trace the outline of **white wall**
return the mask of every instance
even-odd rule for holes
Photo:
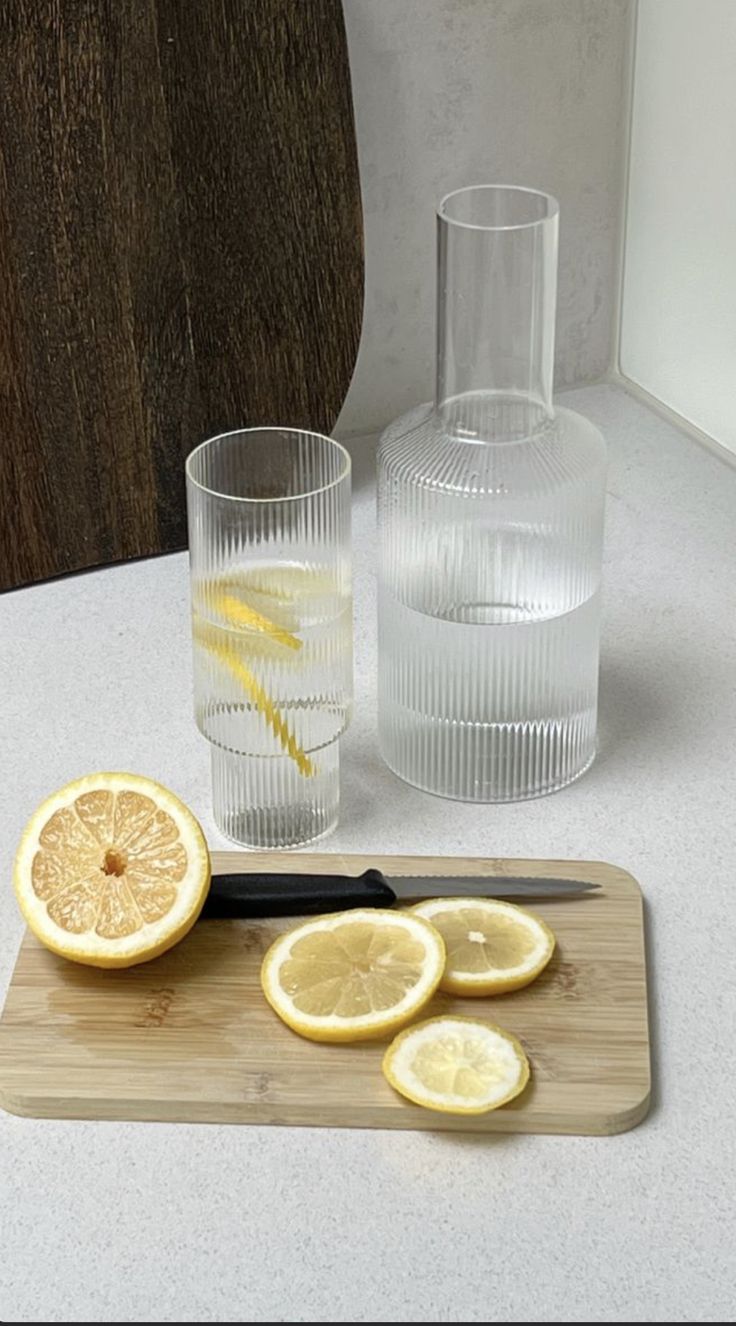
[[[363,341],[353,384],[337,428],[342,435],[375,430],[404,409],[432,395],[434,365],[434,209],[443,193],[471,182],[521,183],[554,193],[561,203],[561,226],[556,385],[594,380],[607,371],[611,363],[626,104],[624,93],[631,7],[629,0],[344,0],[351,63],[364,203],[366,250],[366,299]]]
[[[640,0],[637,31],[620,365],[623,373],[711,436],[736,452],[736,0]]]

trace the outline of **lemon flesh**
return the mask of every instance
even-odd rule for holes
[[[442,934],[447,949],[447,961],[441,987],[445,992],[471,996],[497,995],[519,989],[536,979],[549,961],[554,951],[555,939],[551,930],[534,914],[519,906],[491,899],[467,898],[437,898],[418,904],[411,911],[430,921]]]
[[[509,1102],[523,1090],[529,1079],[529,1065],[522,1047],[515,1037],[494,1024],[469,1018],[447,1016],[430,1019],[409,1028],[398,1035],[387,1050],[382,1063],[383,1074],[392,1087],[415,1104],[442,1112],[465,1114],[485,1113]]]
[[[380,1036],[405,1024],[428,1002],[438,985],[444,969],[445,949],[439,934],[424,920],[409,914],[377,909],[356,910],[315,918],[278,938],[263,959],[261,979],[265,997],[284,1022],[301,1035],[317,1041],[351,1041]]]
[[[193,815],[175,795],[154,781],[128,773],[99,773],[71,782],[43,802],[26,826],[14,863],[14,889],[28,926],[43,944],[62,956],[81,963],[105,967],[124,967],[156,957],[183,937],[195,921],[207,895],[210,879],[209,854],[202,830]]]

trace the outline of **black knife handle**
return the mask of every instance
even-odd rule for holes
[[[359,907],[390,907],[396,902],[396,895],[379,870],[369,869],[359,876],[310,875],[277,873],[214,874],[212,878],[209,893],[201,913],[201,919],[238,918],[311,914],[339,911]]]

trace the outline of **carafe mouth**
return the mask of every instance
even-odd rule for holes
[[[555,197],[542,191],[523,186],[489,184],[468,186],[450,192],[441,199],[436,213],[443,222],[472,230],[495,231],[517,230],[542,225],[559,214],[559,203]]]
[[[524,187],[489,184],[462,188],[444,196],[438,208],[437,349],[436,408],[450,434],[471,441],[514,441],[538,433],[553,415],[552,402],[559,206],[550,194]]]

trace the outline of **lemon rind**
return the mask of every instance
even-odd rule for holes
[[[23,831],[13,867],[13,886],[21,912],[29,928],[45,947],[60,956],[82,964],[107,968],[123,968],[156,958],[182,939],[194,924],[202,908],[210,885],[211,869],[208,847],[201,827],[189,808],[167,788],[153,779],[131,773],[102,771],[69,782],[45,799],[37,808]],[[166,916],[131,935],[115,939],[104,938],[88,931],[78,934],[64,931],[49,918],[44,902],[35,895],[31,881],[31,867],[42,829],[55,811],[70,804],[83,793],[100,789],[112,791],[133,790],[152,797],[161,808],[171,815],[180,830],[188,855],[187,873],[177,885],[177,898]]]
[[[387,1049],[382,1060],[382,1072],[389,1085],[405,1099],[416,1105],[434,1112],[461,1115],[479,1115],[489,1113],[508,1104],[524,1091],[530,1079],[530,1064],[523,1047],[517,1037],[497,1024],[487,1020],[451,1014],[445,1014],[416,1023],[404,1029],[396,1036]],[[411,1039],[424,1032],[428,1027],[441,1024],[446,1026],[458,1023],[470,1025],[485,1033],[490,1031],[510,1045],[519,1068],[519,1075],[512,1087],[505,1095],[495,1100],[474,1105],[465,1104],[458,1099],[452,1101],[432,1099],[432,1092],[412,1089],[395,1071],[396,1061],[402,1050]]]
[[[449,897],[426,900],[407,909],[431,922],[432,912],[451,911],[464,906],[478,907],[513,913],[527,929],[539,931],[540,939],[527,961],[514,967],[499,969],[495,975],[488,972],[473,973],[447,967],[439,987],[443,992],[472,997],[499,995],[523,988],[537,979],[552,958],[556,945],[556,938],[552,930],[535,912],[504,900],[474,897]]]
[[[446,952],[444,942],[435,928],[422,917],[411,917],[411,924],[420,926],[428,954],[434,953],[435,960],[433,966],[393,1010],[362,1015],[354,1019],[347,1019],[334,1014],[318,1017],[298,1011],[279,985],[278,974],[295,941],[312,931],[324,932],[347,922],[406,925],[407,914],[385,909],[367,908],[349,910],[312,918],[302,925],[279,936],[265,954],[261,968],[261,983],[264,995],[273,1010],[290,1029],[307,1039],[327,1043],[342,1043],[381,1038],[406,1026],[428,1003],[437,990],[444,971]]]

